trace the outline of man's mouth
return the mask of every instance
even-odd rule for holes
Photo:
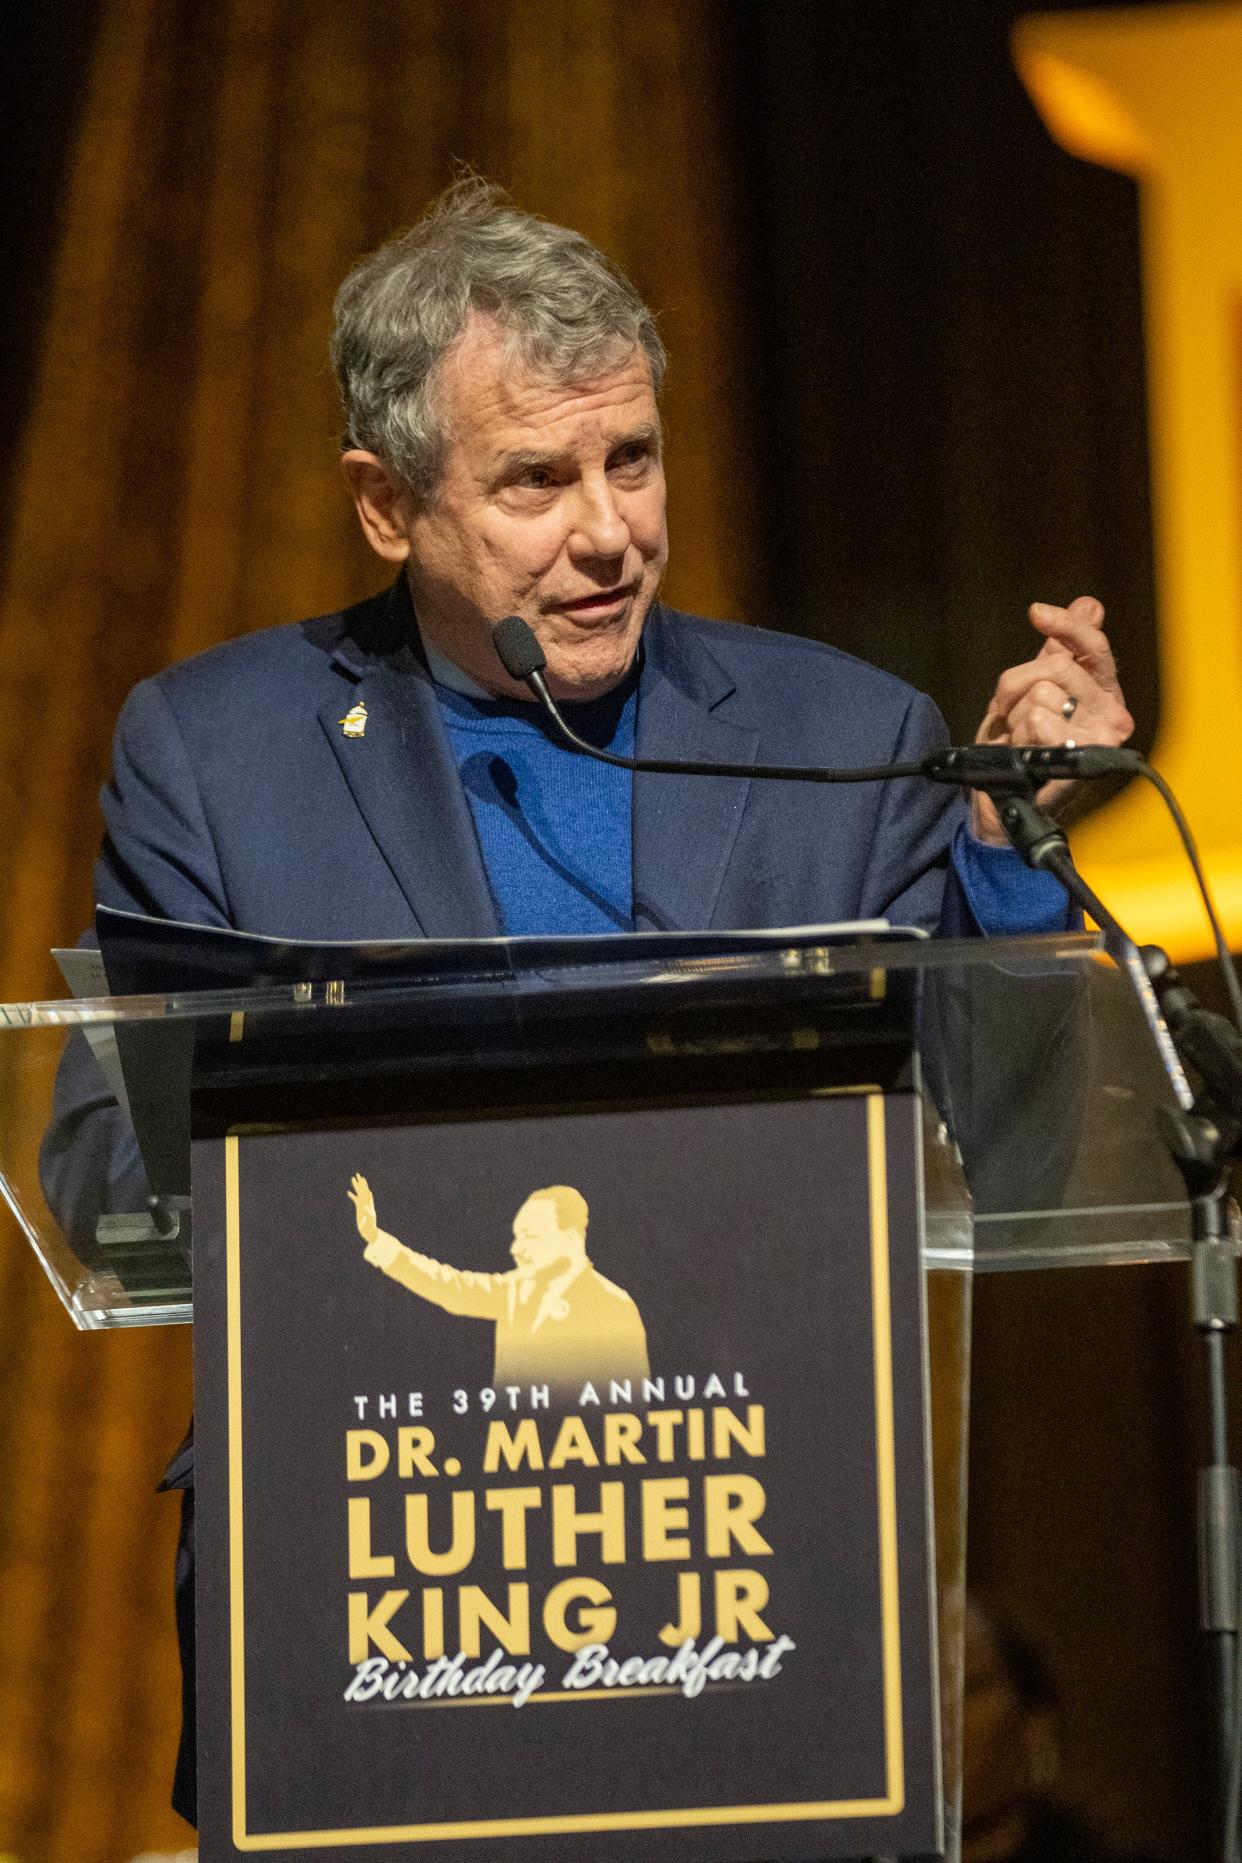
[[[633,595],[637,586],[633,583],[628,583],[595,594],[552,604],[554,611],[572,615],[589,615],[610,610],[619,606]]]

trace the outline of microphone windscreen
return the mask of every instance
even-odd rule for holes
[[[523,681],[546,666],[546,657],[534,633],[521,616],[512,614],[499,621],[492,630],[493,644],[507,674],[514,680]]]

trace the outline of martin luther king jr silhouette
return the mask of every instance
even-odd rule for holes
[[[639,1309],[629,1294],[596,1271],[585,1250],[589,1207],[576,1188],[555,1185],[531,1192],[515,1214],[511,1250],[515,1268],[502,1273],[462,1270],[412,1250],[378,1226],[373,1194],[365,1177],[355,1174],[349,1191],[367,1260],[410,1291],[453,1314],[495,1321],[494,1385],[545,1384],[562,1394],[578,1394],[583,1384],[648,1377],[649,1367],[645,1331]]]

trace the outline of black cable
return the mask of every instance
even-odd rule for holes
[[[621,768],[657,774],[751,777],[820,783],[858,783],[916,777],[981,789],[999,803],[1003,795],[1033,798],[1040,777],[1078,780],[1124,768],[1146,777],[1164,801],[1188,856],[1211,927],[1235,1025],[1242,1033],[1242,991],[1229,947],[1223,933],[1191,830],[1172,792],[1160,773],[1133,750],[1096,746],[954,746],[917,762],[841,769],[712,763],[696,760],[641,759],[616,755],[581,739],[564,718],[544,679],[547,658],[532,628],[515,613],[500,620],[492,629],[492,642],[509,678],[527,685],[566,741],[593,759]],[[1057,766],[1058,753],[1073,753],[1074,767]]]
[[[1242,991],[1232,953],[1220,924],[1193,834],[1171,789],[1159,772],[1144,760],[1138,764],[1138,772],[1153,785],[1163,800],[1177,829],[1194,874],[1214,938],[1218,961],[1224,977],[1235,1025],[1242,1031]]]

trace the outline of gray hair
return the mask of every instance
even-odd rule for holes
[[[619,268],[580,234],[516,209],[502,189],[478,176],[465,175],[440,195],[420,221],[357,264],[337,293],[331,352],[346,414],[345,446],[373,451],[393,467],[417,494],[431,494],[442,468],[448,438],[436,402],[436,373],[475,310],[495,320],[506,333],[514,360],[564,382],[586,379],[638,344],[646,352],[657,396],[662,385],[667,357],[652,314]]]

